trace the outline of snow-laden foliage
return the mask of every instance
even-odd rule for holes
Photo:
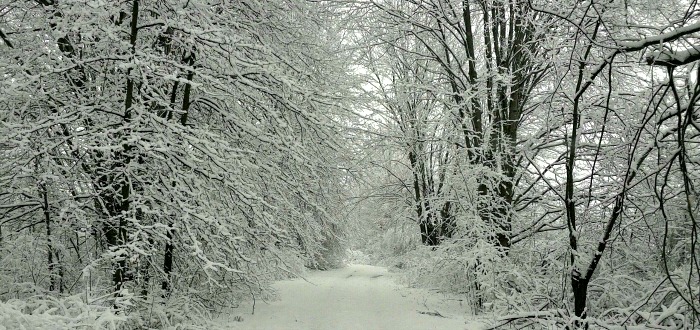
[[[366,50],[360,62],[367,74],[363,143],[371,149],[361,154],[374,160],[365,171],[368,185],[357,195],[374,219],[366,221],[366,233],[382,243],[368,245],[391,265],[403,264],[418,285],[467,294],[476,312],[494,313],[494,327],[590,328],[657,327],[667,329],[689,329],[700,325],[697,201],[699,176],[697,145],[699,134],[697,102],[700,90],[697,59],[698,7],[694,2],[612,1],[607,3],[570,1],[523,1],[391,0],[354,4],[351,9],[364,20],[353,27],[363,31],[356,44]],[[413,237],[408,239],[396,234],[412,227]],[[433,248],[418,247],[419,241]]]
[[[80,328],[85,329],[119,329],[125,322],[125,316],[117,315],[110,307],[103,307],[93,304],[87,304],[79,297],[71,296],[59,299],[48,297],[41,298],[37,297],[22,300],[14,299],[4,302],[0,302],[0,329],[6,330],[13,329],[59,330]]]
[[[44,295],[56,300],[78,297],[97,312],[112,307],[128,327],[167,327],[179,321],[202,325],[211,313],[243,299],[267,295],[266,283],[310,268],[323,269],[339,266],[348,245],[407,273],[411,284],[464,294],[474,313],[491,316],[493,327],[687,329],[700,325],[699,158],[700,127],[698,123],[700,7],[693,1],[405,0],[350,1],[256,0],[138,0],[112,1],[37,0],[0,6],[0,296],[3,306],[15,316],[34,312],[18,305]],[[186,321],[177,310],[195,310]]]
[[[83,292],[106,297],[98,303],[130,312],[132,322],[157,318],[170,320],[137,326],[158,327],[177,323],[178,310],[212,311],[265,290],[268,279],[300,272],[302,266],[331,267],[343,258],[339,242],[343,236],[336,152],[340,151],[337,122],[342,118],[344,67],[332,61],[338,41],[325,21],[327,9],[305,1],[94,1],[90,2],[37,0],[3,7],[0,19],[3,35],[0,75],[0,254],[3,264],[0,274],[0,301],[48,293],[59,296]]]

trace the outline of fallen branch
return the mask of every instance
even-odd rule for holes
[[[427,315],[440,317],[444,318],[448,318],[436,311],[434,312],[427,311],[423,311],[417,310],[418,313],[421,314]]]

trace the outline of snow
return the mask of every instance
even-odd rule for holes
[[[440,294],[398,285],[394,280],[395,276],[382,267],[354,264],[335,270],[310,272],[305,278],[277,282],[274,286],[279,294],[279,299],[265,303],[257,302],[252,316],[252,302],[243,304],[228,315],[223,316],[221,322],[234,325],[236,329],[253,330],[278,330],[369,329],[446,329],[479,329],[484,328],[479,322],[468,320],[466,315],[469,311],[466,303],[456,299],[450,299]],[[241,317],[242,321],[238,324],[235,317]]]

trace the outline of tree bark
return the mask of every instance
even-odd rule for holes
[[[50,211],[50,206],[48,200],[48,193],[45,182],[40,182],[39,185],[40,194],[42,197],[42,206],[43,212],[46,231],[47,255],[47,261],[49,276],[49,291],[56,291],[56,282],[57,280],[55,272],[55,264],[53,259],[54,253],[54,249],[52,239]]]

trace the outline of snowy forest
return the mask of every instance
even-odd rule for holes
[[[700,109],[700,5],[692,0],[0,0],[0,329],[243,329],[245,322],[221,325],[216,319],[242,301],[275,300],[274,282],[361,263],[378,265],[400,274],[408,286],[462,297],[464,314],[481,322],[483,329],[699,329],[700,321]]]

